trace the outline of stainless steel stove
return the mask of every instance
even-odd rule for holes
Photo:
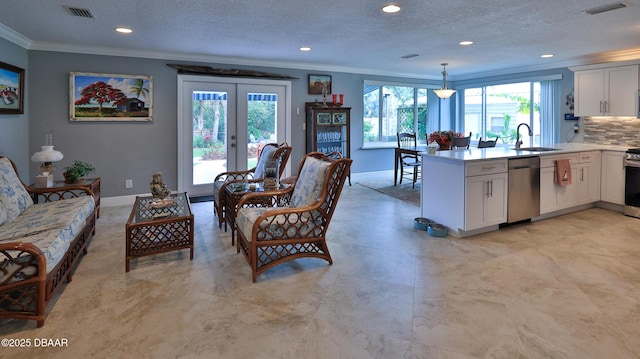
[[[640,218],[640,148],[632,148],[627,150],[624,162],[625,170],[625,201],[624,214],[630,216]]]

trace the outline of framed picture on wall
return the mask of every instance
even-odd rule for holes
[[[332,80],[331,75],[324,75],[308,74],[308,94],[323,94],[323,90],[325,90],[324,94],[332,94],[331,84]]]
[[[117,121],[152,121],[153,99],[152,77],[140,75],[125,75],[90,73],[83,73],[71,72],[70,77],[70,121],[96,121],[100,122]]]
[[[25,70],[21,68],[2,62],[0,62],[0,114],[24,114],[24,82]]]

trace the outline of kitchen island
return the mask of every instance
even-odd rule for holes
[[[570,143],[561,143],[549,147],[555,149],[535,151],[514,150],[513,145],[479,149],[475,148],[449,151],[439,151],[433,154],[422,153],[421,206],[421,216],[445,225],[453,236],[464,237],[499,229],[501,225],[507,222],[509,182],[508,163],[511,158],[540,157],[540,215],[530,219],[538,220],[594,206],[601,203],[601,192],[610,194],[604,207],[621,211],[622,199],[624,191],[622,159],[627,147]],[[560,159],[567,159],[571,165],[572,184],[567,186],[554,185],[554,162]],[[608,169],[603,173],[602,168]]]

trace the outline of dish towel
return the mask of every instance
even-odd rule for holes
[[[572,184],[570,161],[566,159],[555,160],[555,170],[554,183],[559,184],[557,185],[564,186]]]

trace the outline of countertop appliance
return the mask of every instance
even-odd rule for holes
[[[626,151],[626,155],[624,160],[625,172],[625,199],[624,214],[630,216],[640,218],[640,148],[632,148]]]
[[[512,223],[531,219],[540,215],[540,157],[521,157],[508,160],[508,200],[507,223]]]

